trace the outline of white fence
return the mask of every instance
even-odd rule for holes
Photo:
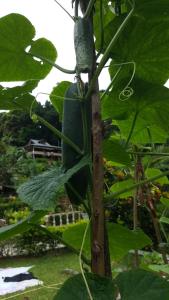
[[[60,213],[50,214],[45,216],[45,225],[48,226],[60,226],[69,224],[74,223],[82,219],[86,219],[87,218],[87,214],[80,211],[70,211],[68,212],[64,212]]]

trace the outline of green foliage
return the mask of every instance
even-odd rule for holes
[[[53,88],[52,93],[50,95],[50,99],[57,113],[59,113],[59,117],[61,121],[62,120],[63,112],[63,106],[65,93],[66,91],[69,87],[71,83],[72,82],[66,81],[62,81],[62,82],[57,85],[57,86]]]
[[[120,163],[120,164],[129,166],[131,165],[131,161],[130,156],[126,151],[124,147],[119,142],[119,141],[112,138],[109,138],[103,142],[103,155],[106,159],[111,161],[114,162]]]
[[[165,14],[159,16],[158,12],[158,8],[161,4],[160,1],[156,1],[153,5],[153,7],[157,7],[153,10],[156,11],[156,18],[147,17],[147,18],[143,16],[146,9],[146,5],[150,6],[150,1],[144,2],[144,5],[139,5],[139,1],[137,1],[135,6],[137,12],[137,7],[139,7],[139,15],[137,14],[133,15],[130,19],[127,25],[120,35],[116,43],[111,52],[111,57],[116,63],[123,62],[135,62],[137,66],[136,71],[137,76],[153,82],[164,83],[169,78],[168,67],[169,62],[167,53],[168,43],[168,19]],[[104,52],[118,28],[126,16],[126,14],[122,14],[121,16],[115,17],[112,21],[108,23],[104,30],[104,46],[101,52]],[[163,40],[163,43],[160,42]]]
[[[19,187],[18,192],[20,198],[24,202],[31,206],[35,210],[46,210],[51,211],[56,207],[58,194],[63,185],[72,177],[72,175],[76,173],[82,168],[90,163],[89,157],[83,157],[77,165],[70,169],[65,173],[63,169],[56,167],[33,178],[25,183]]]
[[[47,213],[44,211],[36,211],[38,212],[33,212],[25,219],[15,224],[5,226],[0,228],[0,241],[2,241],[10,238],[15,235],[23,233],[29,230],[35,224],[39,222],[39,220]]]
[[[34,80],[28,80],[30,81],[26,81],[23,85],[10,88],[5,88],[2,86],[0,86],[0,109],[7,110],[22,110],[27,111],[29,112],[32,105],[33,105],[34,109],[36,107],[37,103],[35,99],[30,93],[35,88],[36,88],[39,82],[40,81]]]
[[[42,79],[48,74],[51,69],[50,65],[34,59],[32,55],[40,55],[54,62],[56,58],[56,50],[51,42],[43,38],[34,41],[35,35],[35,30],[33,26],[27,18],[21,15],[13,13],[3,17],[0,20],[0,54],[1,58],[0,69],[0,81],[23,81],[33,79]],[[30,47],[30,50],[24,50],[28,48],[26,47]]]
[[[126,255],[127,255],[129,250],[134,249],[140,249],[148,245],[151,245],[151,241],[149,237],[145,235],[143,231],[139,230],[133,231],[118,224],[108,223],[107,225],[109,238],[110,248],[110,252],[112,260],[119,261]],[[64,240],[75,248],[79,250],[80,250],[81,245],[86,225],[86,224],[81,223],[83,224],[78,224],[72,228],[67,229],[63,233],[63,240]],[[85,241],[84,250],[84,254],[89,257],[90,255],[90,234],[89,230]]]
[[[165,279],[161,278],[153,273],[142,270],[132,270],[134,271],[124,272],[117,276],[116,282],[118,286],[121,295],[121,299],[124,300],[135,300],[133,299],[142,300],[150,300],[148,299],[154,300],[158,300],[162,299],[164,300],[168,300],[169,290],[169,284]]]
[[[128,180],[120,181],[112,185],[110,189],[110,192],[118,192],[122,190],[131,186],[133,186],[134,182],[133,179],[126,179]],[[119,195],[121,196],[118,197],[122,198],[125,198],[133,196],[134,192],[134,190],[129,190],[131,191],[127,191]]]
[[[91,273],[85,273],[85,276],[92,296],[93,300],[115,300],[114,293],[114,287],[113,283],[111,279],[98,276]],[[85,285],[84,280],[81,274],[79,274],[67,280],[57,294],[53,299],[56,300],[67,300],[67,299],[71,300],[78,299],[76,300],[88,299],[88,293]]]
[[[42,139],[46,140],[53,145],[58,145],[58,139],[53,135],[51,131],[42,124],[36,123],[35,125],[30,118],[30,114],[26,110],[26,106],[22,106],[22,111],[15,107],[15,111],[11,111],[7,113],[0,113],[0,134],[1,138],[5,139],[7,143],[16,146],[25,146],[30,139]],[[39,103],[36,102],[36,105],[32,107],[34,112],[43,117],[50,123],[60,129],[61,126],[59,121],[59,117],[50,102],[46,101],[46,102],[43,106]],[[11,92],[11,99],[15,93]],[[29,103],[24,102],[23,105],[29,105]],[[25,102],[25,95],[24,95],[23,98]],[[18,94],[21,93],[19,89]],[[2,107],[5,108],[5,106]],[[0,102],[1,104],[1,99]]]
[[[8,224],[15,224],[20,221],[26,218],[30,213],[30,212],[29,208],[26,207],[17,211],[10,210],[6,210],[5,214],[5,218],[8,220]]]
[[[162,172],[158,169],[152,168],[148,168],[145,173],[145,176],[146,174],[147,178],[150,178],[154,176],[162,174]],[[169,184],[169,181],[167,177],[166,176],[161,178],[160,178],[156,181],[162,185],[165,184]]]

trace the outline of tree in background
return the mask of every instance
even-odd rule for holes
[[[7,112],[0,113],[0,138],[7,144],[15,146],[25,146],[30,139],[45,139],[50,143],[54,145],[58,145],[58,140],[46,126],[39,124],[35,124],[30,118],[28,112],[22,111],[11,111]],[[54,126],[59,129],[61,128],[61,124],[60,124],[58,115],[49,101],[46,101],[44,105],[37,103],[35,110],[35,112],[43,117]]]

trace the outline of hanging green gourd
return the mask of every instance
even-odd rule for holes
[[[78,73],[87,73],[91,71],[92,70],[93,58],[93,42],[92,29],[92,25],[90,19],[86,19],[78,17],[75,22],[74,31],[74,44],[76,56],[76,68]]]
[[[89,100],[83,101],[79,100],[79,93],[78,84],[74,82],[68,89],[65,95],[63,113],[63,122],[62,133],[66,136],[83,151],[85,147],[84,143],[90,145],[91,127],[91,104]],[[79,171],[71,177],[71,178],[65,185],[66,191],[70,200],[74,204],[79,204],[83,202],[85,198],[89,182],[89,167],[85,166]],[[68,143],[62,142],[62,153],[63,167],[66,171],[71,168],[79,162],[83,155],[76,152]],[[85,141],[84,136],[82,109],[84,110],[84,114],[86,121],[87,126],[86,129],[86,135],[87,141]]]

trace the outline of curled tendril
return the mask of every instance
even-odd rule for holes
[[[122,67],[122,65],[131,64],[133,65],[133,71],[131,77],[129,81],[122,91],[120,92],[119,96],[119,100],[123,102],[124,101],[128,100],[134,93],[134,91],[132,87],[130,87],[131,82],[132,82],[135,75],[136,69],[136,63],[134,62],[128,62],[120,64]]]

